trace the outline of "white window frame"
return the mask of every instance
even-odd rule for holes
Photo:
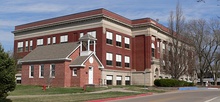
[[[117,34],[116,35],[116,40],[117,42],[121,42],[122,38],[122,36]]]
[[[20,49],[22,50],[20,51],[16,51],[19,52],[23,52],[23,43],[25,42],[21,41],[23,42],[18,42],[17,45],[17,50]]]
[[[125,56],[125,63],[129,63],[130,65],[130,57],[129,56]]]
[[[54,45],[56,42],[56,37],[53,37],[52,42]]]
[[[77,76],[77,68],[73,68],[72,72],[72,76]],[[75,74],[75,72],[76,72],[76,73]]]
[[[37,46],[39,46],[43,45],[43,39],[41,38],[42,39],[37,39]]]
[[[40,65],[39,66],[39,78],[44,78],[44,69],[45,69],[43,64],[42,64]],[[42,71],[42,65],[43,67],[43,76],[41,76],[42,72],[41,69]]]
[[[62,35],[64,36],[60,36],[60,41],[61,43],[68,42],[68,35]]]
[[[112,32],[108,32],[107,30],[106,35],[106,39],[108,39],[112,40],[113,38],[113,33]]]
[[[29,78],[34,78],[34,65],[30,65],[29,68]],[[31,75],[32,69],[33,66],[33,76]]]
[[[50,78],[55,78],[55,74],[56,76],[55,71],[55,64],[52,64],[50,66]],[[52,67],[54,65],[54,76],[52,76],[52,70],[53,72]]]
[[[83,37],[84,33],[80,33],[80,38]]]
[[[112,62],[113,58],[113,54],[111,53],[106,53],[106,60],[111,60]]]
[[[96,31],[91,31],[86,33],[94,37],[95,39],[96,37]]]
[[[121,62],[122,60],[122,55],[118,54],[116,54],[116,62]]]
[[[32,41],[31,39],[29,45],[30,43],[29,48],[30,51],[33,50],[33,39]]]
[[[51,38],[49,36],[47,39],[47,43],[48,45],[51,44]]]
[[[130,44],[130,38],[126,37],[125,38],[125,44]]]

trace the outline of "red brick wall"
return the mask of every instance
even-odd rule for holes
[[[120,70],[131,70],[132,66],[132,59],[133,61],[132,52],[132,37],[127,35],[128,34],[124,34],[120,32],[115,31],[110,29],[106,29],[105,35],[104,33],[103,36],[103,40],[102,38],[103,43],[102,44],[103,47],[102,56],[103,54],[102,59],[100,59],[102,63],[105,67],[105,68],[109,69]],[[112,53],[113,55],[113,66],[106,66],[106,53]],[[107,44],[106,41],[106,32],[108,31],[112,33],[113,33],[112,45]],[[120,54],[122,57],[122,65],[121,67],[117,67],[116,64],[116,54]],[[116,34],[121,35],[122,39],[121,44],[122,46],[120,47],[116,46]],[[130,68],[125,68],[124,57],[125,56],[129,56],[130,58]],[[124,37],[126,37],[130,38],[130,49],[125,48]]]
[[[51,86],[55,86],[64,87],[64,63],[62,62],[56,62],[54,63],[50,62],[44,63],[46,62],[42,63],[44,62],[40,63],[35,63],[29,64],[31,63],[23,64],[22,67],[22,84],[25,85],[47,85],[47,83],[50,67],[51,64],[55,64],[55,78],[53,78],[51,82]],[[39,65],[42,65],[40,64],[44,64],[44,78],[39,78]],[[34,76],[33,78],[29,78],[29,67],[30,65],[34,65]]]

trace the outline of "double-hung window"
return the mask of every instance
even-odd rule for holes
[[[55,77],[55,64],[51,64],[50,67],[50,77],[53,78]]]
[[[110,32],[106,32],[106,43],[108,44],[112,44],[112,39],[113,39],[112,35],[114,35]]]
[[[28,41],[25,41],[25,51],[28,51]]]
[[[154,43],[151,43],[151,48],[152,49],[151,52],[152,50],[151,54],[152,52],[152,57],[155,57],[155,47]]]
[[[117,34],[116,37],[116,46],[122,47],[121,46],[121,40],[122,38],[120,37],[122,36]]]
[[[129,56],[125,56],[125,67],[130,67],[130,57]]]
[[[29,67],[29,78],[33,78],[34,76],[34,67],[35,66],[31,65]]]
[[[17,47],[18,45],[17,49],[18,47],[17,52],[23,52],[23,42],[18,42]]]
[[[56,37],[53,37],[52,42],[54,45],[56,42]]]
[[[30,45],[29,49],[30,51],[33,50],[33,40],[30,40]]]
[[[77,68],[73,68],[72,72],[72,76],[77,76]]]
[[[60,42],[63,43],[68,42],[68,35],[62,35],[64,36],[60,36]]]
[[[112,59],[112,53],[106,53],[106,65],[111,65],[112,67],[112,61],[113,57]]]
[[[51,44],[51,38],[49,36],[47,39],[47,43],[48,45]]]
[[[42,63],[39,67],[39,78],[43,78],[44,76],[44,65]]]
[[[43,44],[43,39],[37,39],[37,46],[42,46]]]
[[[116,66],[120,66],[121,68],[121,59],[122,59],[121,55],[116,54]]]
[[[125,40],[125,48],[128,48],[129,50],[130,46],[130,38],[126,37],[125,36],[124,42]]]

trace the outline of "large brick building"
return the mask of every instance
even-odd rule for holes
[[[14,32],[14,50],[15,56],[21,59],[22,65],[22,84],[29,84],[40,85],[44,84],[46,79],[42,76],[46,75],[47,70],[49,70],[50,76],[54,77],[51,82],[52,85],[57,86],[69,87],[70,86],[83,86],[84,84],[109,85],[126,85],[130,84],[139,85],[153,85],[153,81],[157,78],[166,78],[170,76],[163,75],[160,71],[160,59],[165,50],[168,43],[167,39],[170,38],[170,34],[168,33],[168,29],[154,20],[146,18],[131,20],[119,15],[105,9],[98,9],[96,10],[88,11],[64,16],[35,22],[16,26]],[[92,82],[89,78],[91,67],[92,69]],[[88,60],[91,58],[95,59],[93,64]],[[93,40],[89,39],[82,39],[90,37],[87,35],[90,35]],[[44,71],[44,75],[40,73]],[[48,78],[47,81],[51,81]]]

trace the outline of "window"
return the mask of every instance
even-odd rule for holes
[[[28,51],[28,41],[26,41],[25,44],[25,51]]]
[[[116,76],[116,85],[122,85],[122,76]]]
[[[49,36],[47,39],[47,43],[48,45],[51,44],[51,38]]]
[[[166,44],[162,43],[163,54],[165,54],[165,45]]]
[[[130,67],[130,57],[129,56],[125,56],[125,67]]]
[[[64,36],[60,36],[60,41],[61,43],[68,42],[68,35],[62,35]]]
[[[54,45],[56,42],[56,37],[53,37],[52,41]]]
[[[126,37],[125,38],[125,48],[130,48],[130,38]]]
[[[33,50],[33,40],[30,40],[30,48],[29,49],[30,51]]]
[[[84,33],[80,33],[80,38],[83,37]]]
[[[29,78],[33,78],[34,76],[34,67],[35,66],[31,65],[29,67]]]
[[[125,76],[125,85],[130,85],[130,76]]]
[[[44,65],[43,64],[39,66],[39,78],[43,78],[44,76]]]
[[[121,66],[121,55],[116,55],[116,66]]]
[[[77,69],[75,68],[73,68],[72,72],[72,76],[77,76]]]
[[[23,52],[23,42],[18,42],[18,46],[17,44],[18,47],[17,52]]]
[[[121,48],[121,35],[116,35],[116,46],[120,46]]]
[[[106,53],[106,65],[112,65],[112,53]]]
[[[112,33],[110,32],[106,32],[106,43],[108,44],[112,44]]]
[[[87,33],[87,34],[92,35],[95,39],[96,37],[96,31],[92,31]]]
[[[43,45],[43,39],[37,39],[37,46],[39,46]]]
[[[51,64],[50,69],[50,77],[54,78],[55,76],[55,64]]]
[[[160,51],[160,41],[157,41],[157,49],[159,53]]]
[[[152,57],[155,57],[155,47],[153,42],[151,45],[151,50],[152,48],[151,52],[152,50]]]
[[[113,76],[111,75],[107,75],[106,77],[106,81],[107,85],[112,85]]]

